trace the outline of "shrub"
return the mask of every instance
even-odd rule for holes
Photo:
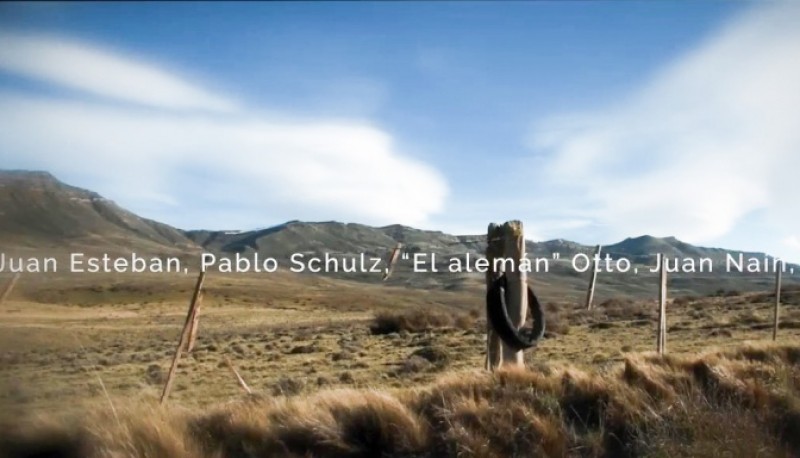
[[[348,384],[356,382],[351,372],[345,372],[341,373],[339,377],[339,381],[343,383],[348,383]]]
[[[273,396],[285,395],[286,396],[296,395],[302,391],[304,387],[304,383],[300,380],[293,378],[285,377],[281,377],[272,387],[272,392]]]
[[[694,302],[698,300],[699,299],[695,296],[691,295],[683,295],[685,296],[681,296],[674,299],[673,304],[678,306],[682,306],[687,305]]]
[[[316,346],[312,345],[302,345],[294,347],[289,351],[289,354],[304,354],[313,353],[319,351],[319,350]]]
[[[399,333],[405,331],[414,333],[423,332],[435,329],[458,327],[465,329],[463,326],[472,327],[474,324],[474,320],[470,320],[467,315],[457,315],[428,309],[415,309],[410,311],[400,312],[382,312],[377,314],[370,326],[370,330],[373,335],[381,335],[395,333]]]
[[[454,327],[461,329],[474,329],[476,322],[476,318],[470,315],[458,315],[454,320]]]
[[[147,367],[146,372],[146,376],[148,383],[156,385],[160,385],[164,383],[166,379],[166,375],[160,366],[156,364],[152,364]]]
[[[570,330],[570,325],[567,319],[556,313],[545,314],[546,326],[546,332],[545,337],[549,338],[561,335],[568,335]]]
[[[352,353],[347,351],[341,351],[331,355],[332,361],[352,360],[354,357]]]
[[[644,317],[647,313],[641,306],[632,300],[627,298],[612,298],[600,303],[599,308],[603,310],[608,318],[627,320]]]
[[[430,369],[433,365],[430,361],[420,356],[416,355],[412,355],[406,360],[402,364],[400,368],[396,371],[395,375],[402,374],[410,374],[422,372]]]
[[[437,346],[427,345],[411,353],[412,357],[417,356],[422,358],[440,367],[445,365],[450,361],[451,357],[450,353],[447,350]]]
[[[755,324],[760,324],[766,321],[758,315],[755,311],[751,310],[745,310],[738,315],[734,321],[735,323],[748,325]]]

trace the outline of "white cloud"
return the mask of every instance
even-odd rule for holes
[[[784,240],[784,244],[793,249],[794,250],[800,251],[800,237],[796,236],[797,235],[793,235],[788,237]]]
[[[149,63],[123,56],[80,42],[62,38],[0,33],[0,70],[109,98],[164,109],[195,109],[226,112],[234,110],[237,105],[234,101],[211,93]]]
[[[48,169],[58,176],[85,177],[78,184],[98,191],[147,216],[187,228],[249,228],[296,218],[313,220],[334,219],[380,224],[422,224],[443,207],[447,191],[446,181],[436,170],[397,151],[389,134],[365,122],[325,120],[285,120],[244,108],[229,114],[213,108],[225,108],[224,98],[210,93],[196,99],[187,89],[180,98],[169,99],[166,94],[149,99],[143,94],[134,95],[131,101],[166,108],[197,108],[192,111],[159,110],[87,99],[61,98],[16,91],[0,92],[0,159],[5,167]],[[84,81],[82,75],[63,76],[55,66],[42,72],[53,82],[79,86],[107,95],[123,97],[117,88],[89,70]],[[46,46],[25,48],[27,57],[36,61],[41,51],[50,62],[67,62],[76,50],[51,43]],[[144,80],[149,73],[160,77],[149,80],[157,94],[170,83],[175,87],[192,88],[191,84],[154,67],[148,67]],[[112,54],[103,54],[103,62],[113,62],[119,70],[143,65]],[[83,44],[85,55],[101,55]],[[129,84],[139,84],[135,73]]]
[[[554,116],[537,125],[531,137],[545,187],[559,197],[552,203],[573,212],[578,209],[604,231],[604,236],[621,238],[633,234],[674,235],[692,242],[709,242],[736,231],[740,221],[758,211],[777,231],[800,225],[800,218],[794,185],[800,164],[800,26],[800,6],[786,2],[753,9],[703,42],[699,47],[661,70],[648,84],[601,111]],[[800,249],[793,256],[800,258]]]

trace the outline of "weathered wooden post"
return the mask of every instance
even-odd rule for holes
[[[501,226],[493,223],[488,226],[486,257],[490,264],[486,274],[487,292],[501,273],[506,276],[505,299],[508,315],[514,327],[519,328],[524,325],[527,313],[527,274],[520,269],[520,262],[525,256],[525,250],[523,226],[520,221],[508,221]],[[492,370],[502,365],[524,366],[523,352],[513,348],[501,340],[491,325],[487,323],[487,354],[486,365],[487,369]],[[509,268],[509,270],[495,271],[495,261],[499,258],[504,258],[505,262],[499,263],[502,269]]]
[[[10,296],[11,292],[16,284],[20,277],[18,272],[9,282],[3,292],[0,296],[0,305],[2,305],[5,300]]]
[[[248,394],[252,394],[252,391],[243,378],[234,366],[230,360],[226,355],[224,361],[235,377],[240,387]]]
[[[779,325],[779,313],[781,297],[781,289],[782,273],[784,265],[783,261],[778,261],[776,264],[777,267],[775,285],[775,295],[774,314],[773,333],[772,338],[774,342],[777,338],[777,334]]]
[[[598,262],[599,256],[601,252],[601,245],[597,245],[593,259],[593,268],[587,293],[586,304],[586,309],[591,310],[593,306],[593,301],[597,276],[598,268]]]
[[[185,323],[183,327],[167,378],[160,399],[160,403],[164,404],[170,393],[181,354],[184,349],[187,345],[194,314],[199,303],[198,301],[205,276],[205,271],[201,271],[198,277],[190,304]]]
[[[667,277],[665,256],[662,253],[659,269],[660,276],[659,291],[659,319],[657,343],[657,350],[659,355],[663,355],[666,351],[666,335],[667,331],[666,320],[667,283]]]
[[[198,333],[199,323],[199,312],[202,305],[203,297],[203,290],[201,289],[197,300],[197,304],[193,312],[187,345],[186,350],[187,353],[191,353],[195,346]]]
[[[387,267],[385,271],[383,276],[382,281],[386,281],[391,275],[393,271],[395,265],[400,255],[402,247],[402,243],[397,243],[396,247],[392,250],[387,259]]]
[[[493,283],[499,277],[499,272],[494,272],[494,262],[495,258],[502,257],[503,251],[503,246],[502,227],[494,223],[490,223],[487,232],[487,247],[485,252],[489,267],[485,275],[487,291],[490,289]],[[487,354],[485,368],[490,371],[499,366],[500,350],[500,338],[494,330],[487,316]]]

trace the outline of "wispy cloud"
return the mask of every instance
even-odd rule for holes
[[[621,237],[632,234],[674,235],[695,242],[709,242],[732,232],[743,219],[757,211],[779,233],[800,225],[800,217],[794,189],[800,162],[800,42],[800,6],[787,2],[777,2],[748,12],[706,40],[694,50],[661,70],[645,85],[613,105],[597,111],[556,115],[538,124],[530,137],[544,185],[559,197],[550,203],[585,214],[606,236]]]
[[[237,102],[212,93],[162,69],[142,61],[69,39],[40,36],[2,33],[0,37],[0,70],[109,98],[164,109],[195,109],[228,112],[237,108]]]
[[[133,104],[108,103],[92,98],[78,100],[17,91],[0,92],[0,158],[5,167],[42,168],[60,175],[85,177],[84,186],[92,187],[149,216],[186,227],[245,228],[292,219],[345,219],[377,224],[393,223],[420,224],[443,208],[448,186],[438,171],[397,151],[389,134],[367,122],[320,119],[296,119],[289,114],[265,116],[264,111],[246,107],[230,111],[236,104],[152,65],[95,49],[93,45],[37,37],[20,39],[4,36],[5,44],[13,44],[13,51],[0,51],[0,69],[18,72],[55,83],[74,87]],[[73,72],[76,56],[82,58],[81,72]],[[25,67],[24,60],[49,62]],[[119,78],[107,78],[119,72]]]

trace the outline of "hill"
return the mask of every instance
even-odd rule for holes
[[[647,263],[652,261],[653,253],[662,253],[666,256],[684,258],[710,258],[716,263],[724,263],[728,254],[739,256],[740,251],[717,248],[700,247],[679,240],[674,237],[659,238],[647,235],[638,237],[628,238],[616,244],[605,246],[604,251],[614,256],[624,256],[635,262]],[[740,252],[746,257],[764,258],[765,254],[756,252]]]
[[[274,257],[286,265],[293,253],[301,253],[308,256],[321,256],[326,253],[339,258],[352,258],[362,254],[384,258],[393,247],[402,242],[405,253],[435,253],[438,272],[413,273],[412,257],[400,262],[389,282],[417,288],[440,288],[478,293],[483,287],[483,277],[481,273],[448,272],[449,261],[453,258],[474,260],[482,256],[485,248],[485,235],[452,235],[437,231],[428,231],[400,225],[377,227],[351,223],[291,221],[274,227],[252,231],[187,231],[186,236],[205,249],[223,255]],[[602,256],[610,255],[612,259],[627,258],[640,273],[603,272],[598,286],[600,296],[610,297],[616,295],[654,296],[655,275],[648,272],[655,263],[656,252],[672,258],[697,260],[707,257],[714,265],[713,272],[673,273],[670,281],[677,293],[705,295],[723,290],[764,290],[773,282],[773,274],[728,273],[724,268],[727,255],[772,259],[764,254],[695,246],[671,237],[659,238],[646,235],[603,247]],[[564,295],[577,299],[583,296],[589,273],[579,271],[584,264],[572,265],[572,258],[579,254],[593,256],[595,247],[561,239],[544,241],[525,241],[529,259],[543,258],[548,260],[548,270],[534,273],[531,277],[544,296]],[[366,273],[345,274],[327,273],[332,276],[380,283],[382,275]],[[786,283],[796,283],[796,278],[788,277]],[[553,257],[556,252],[559,256],[557,261]]]
[[[113,253],[137,252],[155,254],[181,255],[195,259],[202,249],[222,258],[236,255],[274,257],[286,268],[292,254],[300,253],[307,257],[327,254],[337,258],[371,257],[385,259],[389,251],[399,243],[404,244],[404,252],[436,254],[438,273],[413,272],[411,259],[403,259],[388,283],[416,288],[439,289],[479,293],[483,288],[483,274],[472,272],[448,272],[450,258],[473,261],[482,256],[485,245],[485,235],[454,235],[400,225],[376,227],[353,223],[292,221],[269,228],[247,231],[182,230],[133,214],[94,192],[65,184],[46,172],[0,171],[0,249],[7,253],[38,250],[95,250]],[[730,254],[738,255],[738,251],[694,246],[671,237],[661,238],[641,236],[604,247],[603,251],[614,258],[627,257],[642,274],[603,272],[598,285],[598,297],[611,297],[616,295],[653,296],[655,281],[645,268],[654,265],[655,252],[682,258],[710,257],[717,266]],[[579,301],[586,287],[588,272],[577,271],[570,261],[577,254],[591,255],[595,247],[561,239],[545,241],[526,241],[528,257],[548,259],[547,271],[538,271],[530,278],[544,297],[565,296]],[[714,272],[672,275],[670,282],[676,294],[707,294],[722,290],[765,290],[772,283],[772,275],[730,274],[718,269]],[[334,273],[328,276],[373,283],[382,282],[380,273]],[[762,259],[765,255],[758,253],[744,253]],[[788,277],[786,283],[798,282],[794,277]]]
[[[198,247],[179,230],[164,224],[137,216],[94,192],[64,184],[47,172],[15,171],[0,171],[0,238],[0,249],[12,251],[25,248],[42,249],[96,248],[111,252],[137,250],[154,253],[161,252],[185,252]]]

